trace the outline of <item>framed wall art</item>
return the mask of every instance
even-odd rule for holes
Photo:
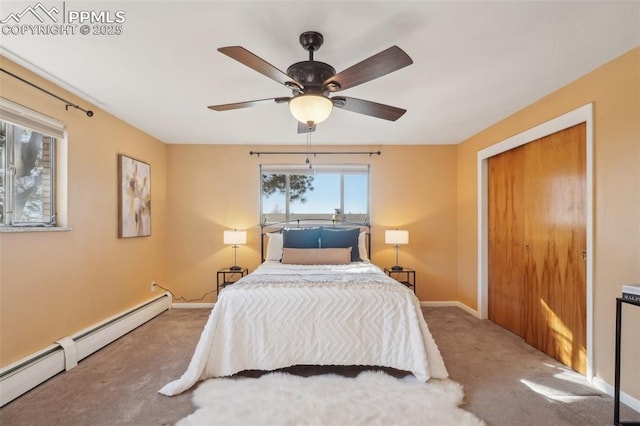
[[[125,155],[119,154],[118,159],[118,238],[141,237],[151,235],[151,186],[150,165],[141,161],[131,158]]]

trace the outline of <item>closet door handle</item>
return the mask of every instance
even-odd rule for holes
[[[585,262],[587,261],[587,254],[586,250],[583,250],[581,254],[581,259],[584,263]]]

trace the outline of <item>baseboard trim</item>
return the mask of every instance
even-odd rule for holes
[[[199,309],[204,308],[211,309],[214,307],[215,303],[172,303],[171,307],[175,309]]]
[[[620,393],[620,401],[640,414],[640,400],[635,398],[621,390]],[[604,392],[613,397],[615,391],[614,387],[599,377],[594,376],[592,380],[592,384],[597,388]]]
[[[169,293],[165,293],[142,303],[81,331],[65,339],[68,350],[73,352],[73,358],[81,360],[165,311],[171,308],[171,297]],[[0,408],[4,405],[57,374],[70,368],[66,364],[65,350],[61,344],[55,343],[0,370]]]
[[[421,301],[420,304],[423,307],[457,307],[463,310],[477,318],[479,318],[478,311],[473,309],[462,303],[458,301]]]

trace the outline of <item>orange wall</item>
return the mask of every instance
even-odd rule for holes
[[[488,128],[458,145],[458,299],[469,306],[477,306],[477,152],[523,131],[591,102],[594,104],[594,222],[594,374],[613,385],[615,322],[615,298],[620,296],[621,285],[631,283],[640,283],[640,48],[636,48],[500,122]],[[622,389],[640,400],[640,384],[636,365],[631,365],[632,360],[640,360],[640,309],[629,307],[625,309],[623,343],[624,353]]]
[[[238,263],[253,270],[260,262],[259,164],[303,163],[305,156],[249,156],[250,150],[265,151],[297,150],[289,146],[170,145],[168,160],[169,223],[167,248],[169,273],[166,285],[177,295],[189,300],[200,299],[205,293],[215,290],[215,271],[232,263],[233,253],[231,248],[222,244],[223,229],[248,229],[248,245],[238,248]],[[357,146],[325,146],[314,148],[320,151],[383,151],[380,157],[345,155],[315,157],[313,163],[367,163],[371,164],[372,261],[380,266],[391,266],[394,262],[394,249],[384,243],[384,229],[407,228],[410,233],[410,244],[401,247],[400,263],[417,270],[418,295],[421,300],[456,300],[456,146],[420,146],[367,147]],[[216,300],[214,292],[201,301],[210,302]]]
[[[0,366],[6,366],[61,339],[150,298],[150,281],[166,279],[163,245],[166,239],[166,145],[119,120],[100,109],[0,57],[0,66],[58,95],[95,112],[92,118],[74,109],[66,111],[63,103],[5,74],[0,74],[0,96],[65,122],[68,133],[68,226],[73,230],[66,232],[0,233]],[[117,239],[117,156],[118,152],[151,163],[152,185],[152,236],[144,238]]]

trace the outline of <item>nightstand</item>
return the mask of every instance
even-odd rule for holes
[[[389,276],[395,279],[404,285],[408,287],[413,289],[415,295],[416,291],[416,275],[415,270],[405,267],[402,269],[393,269],[390,267],[384,268],[384,272]]]
[[[225,287],[234,283],[241,278],[248,274],[248,268],[234,269],[228,268],[224,268],[217,271],[217,295]]]

